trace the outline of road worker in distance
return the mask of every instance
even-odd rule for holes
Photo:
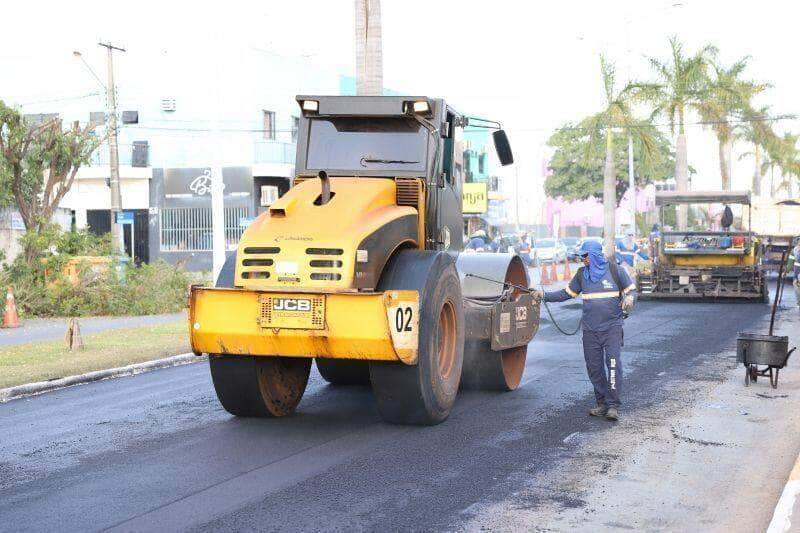
[[[580,251],[583,266],[579,268],[566,288],[549,292],[535,291],[535,297],[546,302],[560,302],[579,297],[583,300],[582,320],[584,356],[588,374],[594,388],[596,404],[588,413],[593,416],[603,416],[612,421],[618,420],[621,401],[620,395],[623,376],[621,349],[623,345],[623,319],[632,309],[634,304],[635,286],[627,272],[605,257],[600,243],[589,240],[582,244]]]

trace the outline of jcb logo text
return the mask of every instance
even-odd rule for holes
[[[284,311],[304,311],[306,312],[311,310],[311,300],[307,299],[283,298],[273,299],[273,310]]]

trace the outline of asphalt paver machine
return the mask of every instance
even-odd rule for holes
[[[750,191],[734,192],[700,191],[684,192],[664,191],[656,193],[655,202],[659,209],[660,227],[664,228],[666,210],[672,206],[687,213],[690,230],[664,231],[653,242],[654,254],[649,267],[640,272],[637,281],[639,298],[724,299],[747,299],[769,302],[769,293],[761,262],[762,250],[758,239],[750,229]],[[714,218],[714,205],[719,215],[725,207],[741,206],[739,215],[731,220],[729,226],[712,230],[712,226],[720,226],[720,221]]]
[[[301,113],[293,187],[245,230],[235,253],[229,256],[214,287],[191,287],[189,323],[192,351],[209,354],[210,371],[219,401],[228,412],[240,416],[284,416],[294,411],[306,388],[313,360],[323,378],[334,385],[371,384],[382,419],[393,423],[436,424],[448,417],[459,387],[509,391],[518,387],[524,370],[528,344],[539,327],[539,306],[524,288],[529,287],[528,272],[515,254],[462,254],[462,170],[458,155],[459,139],[465,127],[490,127],[501,164],[514,162],[506,135],[499,124],[460,115],[442,100],[423,97],[297,96]]]

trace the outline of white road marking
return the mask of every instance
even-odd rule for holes
[[[767,529],[767,533],[783,533],[789,531],[791,527],[791,518],[798,494],[800,494],[800,455],[799,455],[790,474],[789,478],[774,511],[772,519]]]

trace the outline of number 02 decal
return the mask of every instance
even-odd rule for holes
[[[410,306],[401,307],[396,307],[395,318],[395,329],[397,333],[406,332],[412,332],[412,320],[414,316],[414,312]]]
[[[387,308],[388,327],[395,349],[412,359],[415,359],[418,347],[419,309],[419,303],[416,301],[398,299],[393,302],[391,306]]]

